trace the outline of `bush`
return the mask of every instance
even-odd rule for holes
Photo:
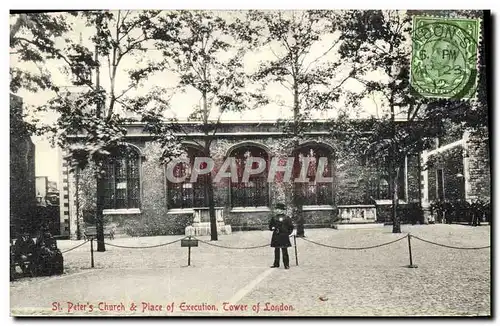
[[[398,205],[398,213],[400,217],[402,225],[403,224],[423,224],[424,220],[423,216],[423,212],[421,208],[420,203],[410,203],[406,204]]]
[[[488,201],[476,200],[469,202],[461,200],[453,201],[448,201],[439,201],[432,203],[430,207],[431,213],[437,215],[438,219],[438,222],[451,224],[455,222],[465,222],[474,225],[479,225],[483,219],[490,222],[490,204]]]
[[[399,218],[401,224],[423,224],[424,221],[423,216],[423,212],[421,208],[419,203],[410,203],[406,204],[397,204],[397,215]],[[382,223],[389,224],[393,224],[392,217],[392,204],[388,205],[378,205],[376,209],[377,211],[377,222]]]
[[[136,220],[129,220],[125,222],[123,228],[126,234],[132,236],[149,236],[172,235],[184,235],[186,227],[192,224],[193,220],[193,216],[188,214],[177,214],[173,215],[169,215],[167,219],[163,218],[155,218],[147,216]]]

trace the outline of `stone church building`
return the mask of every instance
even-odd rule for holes
[[[347,154],[331,137],[321,121],[314,122],[297,147],[291,148],[289,137],[283,133],[274,121],[221,122],[211,146],[211,155],[217,170],[227,157],[235,157],[238,167],[238,182],[233,182],[227,177],[214,184],[214,199],[218,221],[232,227],[232,231],[266,229],[271,210],[277,202],[285,203],[289,207],[294,193],[299,200],[306,228],[361,223],[380,225],[390,222],[390,184],[381,167],[362,165],[356,158]],[[137,123],[126,126],[128,132],[121,146],[112,152],[106,165],[105,182],[106,186],[104,215],[106,223],[116,225],[119,232],[135,235],[145,234],[134,231],[147,225],[154,230],[146,234],[160,234],[163,228],[167,234],[182,234],[185,227],[197,222],[208,222],[208,198],[204,175],[200,176],[195,183],[186,182],[172,183],[166,178],[166,166],[160,164],[161,148],[151,135],[143,131],[144,125]],[[68,163],[61,154],[61,234],[75,239],[87,224],[93,224],[92,217],[95,211],[95,182],[89,169],[72,173]],[[284,160],[288,157],[310,156],[314,162],[320,157],[327,157],[328,161],[324,173],[324,177],[332,177],[332,182],[325,183],[315,182],[314,164],[308,171],[309,182],[293,183],[280,181],[279,177],[273,182],[267,182],[268,166],[262,173],[250,176],[249,182],[241,182],[241,172],[246,158],[251,156],[264,158],[266,162],[276,157]],[[421,154],[407,157],[401,170],[398,189],[403,222],[425,222],[421,209],[423,200],[428,200],[428,172],[422,170]],[[194,124],[185,122],[183,126],[183,146],[190,161],[203,156],[201,146],[203,137]],[[189,168],[180,166],[183,174],[190,174]]]

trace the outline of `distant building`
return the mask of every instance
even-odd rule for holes
[[[59,192],[56,182],[48,180],[48,176],[36,176],[36,197],[37,203],[36,216],[33,223],[36,228],[47,227],[53,235],[60,235],[60,223]]]
[[[47,201],[50,205],[55,206],[59,206],[59,191],[58,187],[57,182],[53,181],[48,181],[47,196]]]
[[[59,191],[57,188],[57,182],[48,180],[48,176],[36,176],[36,190],[37,206],[59,206]]]
[[[446,201],[451,202],[460,201],[473,202],[477,200],[491,202],[491,173],[489,141],[485,136],[475,132],[457,130],[456,132],[448,132],[447,136],[441,139],[437,139],[435,148],[422,153],[423,164],[428,167],[422,174],[423,191],[422,206],[426,211],[433,203]],[[452,129],[454,125],[449,125],[447,129]]]
[[[10,97],[10,226],[11,236],[15,237],[17,232],[22,231],[32,232],[33,221],[36,205],[35,170],[35,146],[30,138],[30,134],[23,121],[23,105],[21,97],[11,94]]]
[[[47,186],[48,177],[44,176],[37,176],[36,179],[36,191],[37,205],[40,206],[46,206],[46,202]]]

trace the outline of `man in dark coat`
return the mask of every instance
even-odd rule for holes
[[[18,236],[16,241],[13,247],[13,261],[17,262],[24,274],[28,274],[32,273],[33,269],[34,260],[35,252],[35,244],[29,233],[25,232],[21,232]]]
[[[43,230],[42,231],[37,239],[36,245],[38,274],[47,276],[57,274],[63,274],[63,257],[61,251],[57,248],[57,244],[55,239],[49,231]]]
[[[289,259],[288,252],[287,248],[292,246],[291,245],[289,237],[292,232],[294,228],[293,223],[290,217],[285,214],[285,206],[279,203],[276,207],[275,215],[271,219],[269,225],[269,229],[273,232],[271,242],[271,247],[275,247],[274,262],[271,268],[278,268],[280,260],[280,248],[283,255],[283,262],[285,269],[289,269]]]

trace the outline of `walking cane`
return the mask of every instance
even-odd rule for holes
[[[298,258],[297,247],[296,240],[296,236],[294,233],[294,246],[295,252],[296,264],[298,267]]]

